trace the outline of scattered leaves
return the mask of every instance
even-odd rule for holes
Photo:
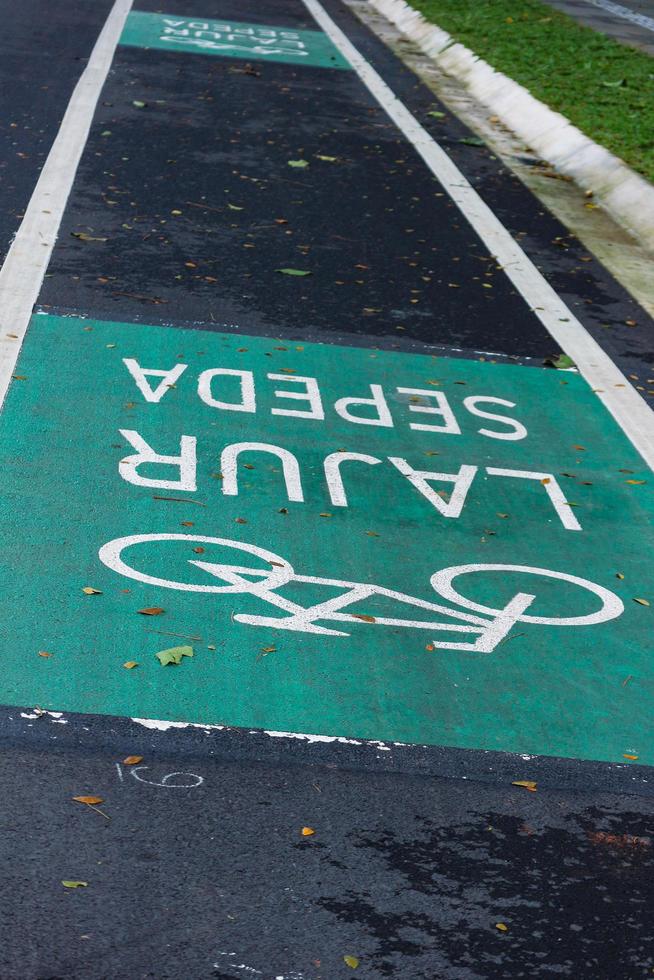
[[[337,158],[332,156],[323,155],[317,154],[316,156],[319,160],[327,162],[337,162]]]
[[[242,206],[237,206],[232,204],[228,202],[228,205],[227,205],[230,210],[236,211],[240,211],[244,209]]]
[[[87,586],[82,588],[83,593],[87,595],[98,595],[103,594],[101,591],[89,586]]]
[[[166,611],[161,607],[147,607],[137,611],[139,614],[149,616],[156,616],[161,614]]]
[[[631,485],[642,485],[646,483],[646,480],[641,480],[629,479],[624,482]]]
[[[375,617],[367,614],[349,614],[354,618],[356,618],[362,621],[370,623],[375,623],[376,621]]]
[[[640,757],[638,755],[627,753],[623,753],[623,757],[630,760],[636,760]]]
[[[272,652],[276,652],[277,647],[273,645],[273,646],[262,647],[261,650],[263,653],[267,654]]]
[[[45,651],[39,651],[37,656],[44,658],[50,658],[54,655],[53,654]]]
[[[351,955],[346,955],[342,957],[344,961],[347,966],[355,970],[359,965],[360,960],[356,957]]]
[[[135,765],[139,763],[143,760],[143,757],[138,755],[131,755],[126,757],[126,758],[122,760],[124,765],[130,766]]]
[[[621,579],[619,580],[624,580],[625,577],[623,573],[618,572],[617,574],[616,572],[616,578]]]
[[[74,801],[91,806],[100,804],[104,802],[104,800],[102,797],[90,795],[91,796],[74,796],[73,799]]]
[[[309,166],[309,162],[300,158],[299,160],[288,160],[287,162],[290,167],[302,169]]]
[[[530,792],[537,792],[537,782],[530,780],[519,780],[517,781],[512,781],[512,785],[518,786],[524,788]]]
[[[485,146],[484,140],[479,137],[473,136],[469,137],[461,138],[457,142],[467,145],[481,147]]]
[[[427,111],[427,115],[434,118],[440,118],[438,119],[446,118],[446,113],[438,110],[432,110],[428,112]]]
[[[311,836],[315,834],[315,830],[311,827],[305,826],[306,827],[302,827],[301,832],[302,836],[306,837]]]
[[[88,887],[88,882],[80,880],[62,880],[61,882],[64,887],[73,889],[81,887]]]
[[[131,660],[126,662],[123,665],[124,668],[129,670],[133,669],[139,665],[136,661]]]
[[[274,270],[277,272],[285,275],[299,277],[304,277],[312,274],[311,271],[305,270],[301,270],[293,268],[281,268]]]
[[[180,646],[161,651],[155,654],[156,657],[162,666],[171,665],[179,665],[184,657],[193,657],[194,653],[193,648],[189,646]]]
[[[146,103],[142,101],[138,100],[133,100],[132,103],[133,107],[141,109],[146,107]]]
[[[501,922],[499,922],[495,924],[495,928],[500,931],[503,932],[508,932],[508,927],[505,923]]]
[[[650,602],[647,599],[634,597],[633,601],[641,605],[646,606],[650,606]]]

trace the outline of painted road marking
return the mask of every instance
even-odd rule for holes
[[[21,345],[49,263],[63,214],[90,128],[99,96],[107,76],[124,23],[133,0],[116,0],[72,95],[58,133],[48,155],[22,221],[0,271],[0,408],[6,394]]]
[[[578,374],[524,366],[304,343],[41,314],[34,317],[1,421],[4,469],[13,475],[0,509],[6,533],[6,571],[0,598],[3,654],[0,701],[51,708],[380,740],[618,761],[636,744],[643,763],[653,763],[640,739],[652,713],[644,684],[652,652],[647,608],[632,599],[652,599],[651,563],[645,529],[652,525],[652,498],[637,454]],[[161,668],[154,653],[177,642],[192,643],[196,656],[179,667]],[[53,488],[73,486],[63,516]],[[166,610],[153,622],[137,613],[148,606]]]
[[[595,6],[601,8],[646,29],[654,32],[654,19],[645,15],[632,10],[622,5],[612,2],[612,0],[588,0]]]
[[[505,273],[558,344],[574,361],[583,375],[650,467],[654,470],[654,414],[607,355],[565,304],[445,152],[415,118],[336,24],[317,0],[301,0],[357,73],[364,84],[412,145],[502,267]]]
[[[650,466],[654,469],[654,429],[652,412],[622,374],[550,286],[446,154],[390,90],[370,64],[360,54],[316,0],[303,0],[310,12],[430,168],[555,340],[573,359],[584,376]],[[117,0],[79,82],[11,248],[0,272],[0,404],[4,399],[51,253],[100,91],[132,0]]]
[[[213,20],[179,15],[131,11],[119,43],[124,46],[165,50],[196,54],[270,61],[329,68],[349,69],[350,65],[322,31],[296,30],[290,27]]]

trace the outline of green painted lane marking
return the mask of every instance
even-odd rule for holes
[[[120,41],[120,45],[207,55],[279,62],[328,68],[349,69],[350,65],[323,32],[316,30],[296,30],[277,25],[269,25],[191,18],[180,15],[132,11],[128,17]]]
[[[651,560],[652,490],[635,451],[582,379],[574,373],[502,364],[317,345],[160,327],[38,315],[33,318],[1,420],[5,490],[0,502],[4,541],[0,620],[2,641],[1,702],[48,708],[604,760],[654,762],[651,745],[643,743],[653,710],[651,609],[633,599],[654,600]],[[177,665],[161,666],[155,653],[187,644],[195,651]],[[149,617],[138,610],[160,607],[166,612]]]

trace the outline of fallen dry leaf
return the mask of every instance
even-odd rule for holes
[[[123,759],[123,764],[129,766],[135,765],[139,763],[143,760],[143,757],[138,755],[131,755]]]
[[[162,614],[165,610],[161,607],[147,607],[137,611],[140,615],[154,616]]]
[[[641,605],[646,606],[650,606],[650,602],[646,599],[642,598],[634,598],[633,601]]]
[[[354,618],[356,618],[365,622],[371,623],[375,623],[376,621],[375,617],[367,614],[349,614]]]
[[[513,785],[521,787],[531,792],[537,792],[537,784],[535,781],[527,780],[519,780],[517,781],[513,781],[512,784]]]
[[[50,658],[54,655],[53,654],[45,651],[40,651],[39,650],[38,655],[43,658]]]
[[[95,805],[103,803],[104,799],[98,796],[74,796],[72,799],[75,801],[88,805]]]
[[[495,928],[502,932],[508,932],[508,928],[506,924],[502,922],[499,922],[495,924]]]
[[[350,955],[346,955],[342,957],[344,961],[350,968],[355,969],[359,966],[359,960],[357,957]]]
[[[87,595],[96,595],[103,594],[101,591],[89,586],[87,586],[82,588],[83,593]]]
[[[138,662],[131,660],[133,661],[128,661],[123,664],[124,668],[129,670],[133,669],[138,666]]]
[[[88,882],[80,880],[61,880],[62,885],[67,888],[88,887]]]
[[[313,828],[305,826],[301,829],[301,833],[303,837],[311,836],[315,834],[315,830]]]

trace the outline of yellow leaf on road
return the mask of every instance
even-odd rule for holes
[[[103,798],[96,796],[74,796],[73,799],[78,802],[89,805],[95,805],[100,804],[104,802]]]
[[[526,789],[531,792],[537,792],[537,784],[535,781],[527,780],[519,780],[517,781],[513,781],[512,785],[518,786]]]

